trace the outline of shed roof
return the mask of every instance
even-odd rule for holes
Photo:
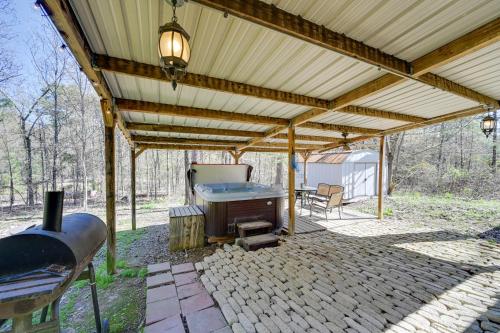
[[[174,92],[160,68],[157,50],[157,31],[159,26],[170,20],[171,10],[164,0],[139,1],[45,0],[43,5],[87,74],[92,79],[111,112],[104,114],[107,122],[116,114],[118,124],[131,143],[158,148],[184,144],[178,139],[185,139],[201,148],[214,140],[220,140],[219,149],[249,150],[255,146],[283,152],[285,139],[288,123],[297,126],[297,143],[305,150],[318,150],[342,145],[341,132],[349,133],[348,142],[482,112],[484,106],[498,107],[500,63],[500,1],[439,1],[425,0],[418,2],[393,0],[353,1],[310,0],[306,1],[276,0],[193,0],[178,10],[179,22],[191,36],[191,58],[188,68],[189,73]]]
[[[340,152],[338,153],[313,154],[308,158],[307,163],[314,163],[335,164],[341,164],[345,162],[348,158],[351,153],[349,152]],[[299,162],[302,163],[305,161],[301,155],[298,159]]]

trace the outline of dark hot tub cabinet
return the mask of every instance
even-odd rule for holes
[[[194,193],[196,203],[205,214],[205,237],[212,238],[237,237],[237,224],[264,220],[271,223],[275,231],[282,227],[284,206],[284,198],[286,194],[280,186],[270,186],[249,182],[252,167],[244,164],[236,165],[212,165],[192,164],[190,172],[188,176]]]

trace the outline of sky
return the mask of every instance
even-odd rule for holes
[[[43,16],[43,11],[39,9],[35,9],[34,0],[9,0],[13,9],[13,13],[8,13],[9,17],[6,17],[12,22],[11,27],[11,33],[13,38],[7,44],[9,49],[13,54],[17,65],[22,67],[20,71],[24,79],[28,81],[33,80],[36,76],[36,72],[31,63],[31,55],[29,50],[30,46],[29,42],[32,37],[34,32],[39,31],[45,25],[51,24],[50,20]],[[6,14],[0,12],[0,16]]]

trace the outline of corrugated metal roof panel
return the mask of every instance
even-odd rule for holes
[[[344,113],[340,112],[328,112],[312,120],[318,122],[332,124],[344,125],[365,128],[378,129],[382,130],[408,124],[407,122],[371,117],[357,115]]]
[[[122,112],[126,121],[129,122],[134,122],[163,125],[170,125],[187,126],[207,128],[239,130],[261,132],[268,130],[272,126],[243,123],[238,123],[227,121],[192,118],[167,116],[132,112]]]
[[[138,135],[143,135],[155,137],[176,138],[198,139],[221,140],[241,141],[245,143],[246,139],[242,137],[227,136],[213,135],[206,135],[186,133],[163,132],[143,131],[135,131],[135,130],[131,133]]]
[[[466,86],[487,95],[500,100],[500,82],[499,78],[500,68],[500,42],[497,43],[459,59],[433,71],[435,73],[455,82]]]
[[[337,1],[325,0],[306,1],[286,0],[264,0],[264,2],[271,3],[284,10],[303,17],[311,21],[360,41],[406,60],[410,61],[431,51],[498,17],[500,10],[500,1],[479,0],[475,1],[465,0],[446,0],[440,1],[428,0],[412,1],[390,0],[341,0]]]
[[[174,93],[170,83],[129,76],[127,75],[104,72],[106,78],[110,84],[110,88],[116,97],[160,103],[202,108],[232,112],[251,114],[281,118],[291,118],[308,110],[308,107],[283,103],[274,101],[216,91],[215,90],[201,89],[180,84]]]
[[[332,98],[341,93],[378,77],[380,73],[371,66],[326,50],[319,47],[235,17],[224,18],[221,12],[200,6],[191,2],[178,10],[179,22],[191,36],[191,57],[188,71],[235,81],[317,97]],[[170,10],[163,1],[103,1],[89,0],[80,2],[72,0],[73,4],[85,29],[91,45],[96,52],[156,65],[159,64],[157,49],[157,30],[159,25],[169,21]]]
[[[179,22],[191,35],[192,57],[187,71],[327,99],[336,97],[384,74],[372,66],[232,16],[225,18],[221,12],[190,2],[178,10]],[[384,51],[410,61],[498,17],[500,12],[500,1],[476,0],[411,1],[391,0],[317,0],[307,1],[285,0],[265,0],[279,7]],[[93,51],[97,53],[158,65],[157,32],[159,26],[171,20],[171,10],[163,0],[136,1],[132,0],[70,0]],[[180,85],[175,94],[168,83],[127,76],[104,73],[113,95],[120,97],[212,109],[290,118],[308,109],[304,107],[184,86]],[[407,82],[360,101],[359,105],[429,118],[478,105],[476,103],[416,82]],[[495,78],[500,70],[497,44],[444,67],[436,72],[499,99],[499,83]],[[331,113],[322,117],[321,121],[353,126],[385,129],[400,125],[399,122]],[[131,114],[126,116],[127,121],[163,123],[201,124],[215,126],[222,122],[165,118],[154,115]],[[337,135],[330,132],[298,128],[298,133],[314,135]]]
[[[430,87],[421,83],[412,81],[405,81],[399,85],[358,101],[357,104],[361,106],[374,108],[389,111],[418,116],[426,118],[430,118],[457,111],[473,107],[480,104],[438,89]]]

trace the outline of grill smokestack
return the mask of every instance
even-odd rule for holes
[[[43,224],[42,229],[48,231],[61,232],[62,219],[63,205],[64,195],[64,191],[47,191],[45,197],[44,205]]]

